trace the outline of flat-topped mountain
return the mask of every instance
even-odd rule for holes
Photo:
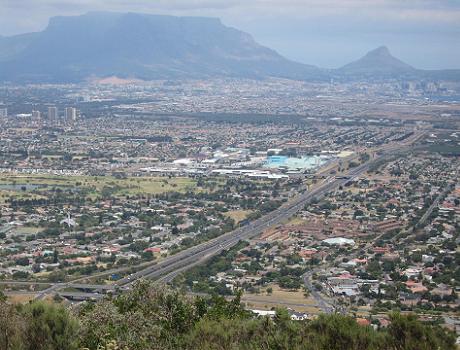
[[[249,34],[223,25],[219,19],[212,18],[164,16],[129,13],[89,13],[81,16],[52,18],[47,28],[42,32],[5,38],[0,38],[0,80],[38,81],[77,81],[93,77],[119,76],[125,78],[154,79],[169,78],[203,78],[219,76],[259,78],[271,76],[298,79],[321,79],[322,71],[316,67],[289,61],[276,52],[257,43]]]
[[[51,19],[47,28],[41,32],[5,37],[0,36],[0,81],[43,83],[52,82],[79,82],[89,80],[103,80],[109,77],[133,81],[140,80],[230,77],[239,78],[261,79],[271,77],[311,81],[329,81],[332,77],[344,81],[369,81],[414,79],[447,80],[460,81],[460,70],[425,71],[414,68],[391,55],[387,47],[380,47],[370,52],[360,59],[334,71],[288,60],[273,50],[257,43],[249,34],[224,25],[217,18],[161,16],[132,13],[93,12],[81,16],[55,17]]]

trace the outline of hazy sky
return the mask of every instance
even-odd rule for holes
[[[460,68],[460,0],[0,0],[0,34],[7,35],[41,30],[46,27],[49,17],[59,15],[74,15],[96,10],[218,17],[227,25],[236,27],[252,34],[257,41],[274,49],[291,59],[324,67],[338,67],[359,57],[369,50],[381,45],[387,45],[394,55],[419,68]]]

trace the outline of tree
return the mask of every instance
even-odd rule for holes
[[[14,305],[6,303],[6,299],[2,299],[0,302],[0,349],[8,350],[21,349],[22,347],[23,340],[25,337],[24,329],[26,324],[24,319],[18,312]]]
[[[65,153],[63,156],[63,160],[66,162],[71,162],[73,158],[72,154],[68,153]]]
[[[28,266],[30,262],[28,257],[20,257],[22,258],[18,258],[15,263],[18,265],[24,266]]]
[[[283,288],[295,290],[299,289],[301,286],[301,282],[299,277],[295,276],[282,276],[278,279],[278,283],[281,288]]]
[[[82,304],[77,315],[73,315],[61,305],[36,301],[24,306],[15,306],[0,301],[0,350],[74,350],[78,349],[111,350],[240,349],[345,350],[449,350],[455,348],[455,337],[453,333],[435,325],[421,323],[414,315],[404,316],[396,313],[390,316],[391,323],[387,330],[375,330],[371,327],[359,325],[354,318],[340,314],[322,315],[312,321],[292,321],[287,309],[277,309],[274,317],[257,317],[245,310],[241,303],[241,292],[236,292],[236,297],[231,300],[215,295],[209,298],[186,296],[172,289],[156,287],[146,282],[141,282],[125,293],[93,303]]]
[[[456,339],[454,334],[436,325],[430,327],[419,322],[414,314],[407,316],[403,316],[398,313],[393,313],[390,317],[391,324],[388,328],[389,340],[391,347],[398,350],[412,350],[449,349],[454,349]]]
[[[56,303],[60,303],[64,300],[57,292],[53,297],[53,301]]]
[[[25,350],[60,350],[64,349],[69,350],[78,349],[78,322],[74,317],[70,315],[69,311],[62,306],[56,304],[52,304],[41,302],[34,302],[25,306],[23,311],[26,322],[25,334],[27,334],[25,341]]]

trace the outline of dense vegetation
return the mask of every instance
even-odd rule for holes
[[[455,336],[438,326],[421,324],[414,316],[391,315],[391,325],[386,329],[378,330],[358,325],[354,319],[340,315],[324,315],[313,321],[291,321],[286,310],[279,310],[275,318],[255,318],[241,307],[239,296],[230,302],[216,296],[209,299],[186,297],[175,291],[156,288],[146,283],[141,283],[128,293],[115,298],[85,305],[77,310],[70,311],[61,305],[39,301],[25,305],[13,306],[4,301],[0,301],[0,349],[29,350],[71,350],[76,349],[107,350],[194,349],[316,349],[332,350],[361,349],[403,350],[455,349]]]

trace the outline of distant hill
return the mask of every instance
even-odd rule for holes
[[[288,60],[273,50],[259,44],[247,33],[225,26],[217,18],[161,16],[131,13],[92,12],[81,16],[63,17],[53,17],[45,31],[0,38],[0,81],[43,83],[50,82],[79,82],[87,80],[103,81],[109,78],[124,81],[168,79],[231,77],[257,79],[272,77],[311,81],[328,81],[332,78],[349,81],[371,81],[393,79],[411,79],[450,80],[460,81],[460,70],[436,71],[424,71],[416,69],[392,56],[386,47],[377,48],[358,60],[335,70],[328,70]]]
[[[56,17],[51,19],[47,28],[43,32],[0,39],[0,79],[20,81],[78,81],[93,77],[102,77],[116,76],[123,78],[153,79],[225,77],[263,78],[271,76],[298,79],[324,79],[324,73],[316,67],[289,61],[273,50],[262,46],[255,42],[249,34],[223,25],[219,19],[211,18],[163,16],[129,13],[125,14],[96,12],[74,17]]]
[[[382,46],[369,52],[361,58],[342,67],[338,71],[345,75],[376,76],[390,76],[412,74],[416,71],[416,69],[391,55],[389,48]]]
[[[460,81],[460,70],[423,70],[417,69],[395,57],[390,52],[386,46],[381,46],[367,53],[365,56],[338,69],[333,71],[334,76],[343,79],[359,81],[380,80],[396,79],[401,80],[421,80],[425,79],[442,80],[455,80]]]

